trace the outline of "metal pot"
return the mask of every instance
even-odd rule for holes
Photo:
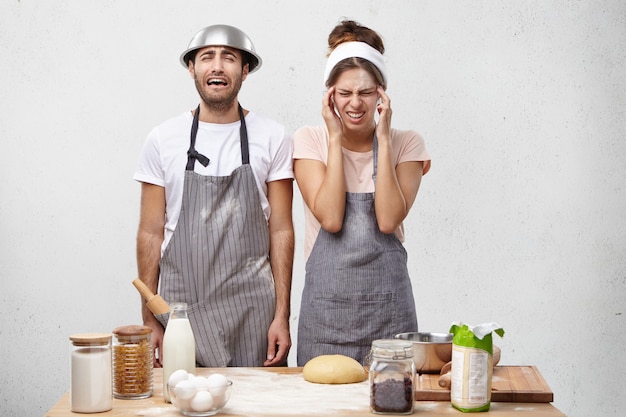
[[[413,359],[417,373],[439,373],[444,365],[451,361],[452,351],[452,341],[453,335],[449,333],[410,332],[408,333],[402,333],[394,335],[395,339],[409,340],[413,342]]]

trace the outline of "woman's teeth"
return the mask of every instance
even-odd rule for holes
[[[347,112],[348,116],[352,118],[360,118],[365,114],[364,112],[356,113],[351,112]]]

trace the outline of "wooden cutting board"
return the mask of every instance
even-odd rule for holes
[[[496,366],[494,369],[492,383],[492,394],[491,401],[496,402],[529,402],[534,403],[553,402],[553,393],[536,367],[532,366]],[[416,387],[415,400],[422,401],[450,401],[450,390],[442,388],[438,385],[439,374],[424,374],[416,377]]]

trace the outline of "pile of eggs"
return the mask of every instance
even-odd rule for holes
[[[172,373],[168,380],[168,384],[170,391],[170,397],[175,406],[181,410],[200,412],[201,413],[221,409],[225,404],[227,400],[227,389],[230,387],[231,383],[226,377],[220,374],[211,374],[209,377],[197,376],[184,370],[183,368]]]

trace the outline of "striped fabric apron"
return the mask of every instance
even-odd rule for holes
[[[321,228],[306,264],[305,285],[303,291],[298,329],[297,354],[297,365],[301,366],[314,357],[325,354],[342,354],[353,358],[365,365],[372,341],[381,338],[391,338],[396,333],[417,331],[418,327],[412,288],[407,268],[407,252],[395,234],[383,234],[378,228],[374,205],[374,193],[346,193],[346,206],[342,231],[332,234]],[[373,178],[376,183],[378,144],[374,135],[373,150]]]
[[[247,132],[243,112],[239,106],[242,165],[233,171],[230,176],[204,176],[193,172],[196,160],[206,166],[210,160],[195,150],[199,113],[199,106],[194,115],[184,183],[183,198],[180,216],[176,228],[160,262],[160,293],[167,302],[187,302],[188,312],[196,343],[196,359],[199,366],[210,367],[243,366],[262,366],[267,357],[268,329],[273,318],[275,306],[275,291],[269,260],[269,233],[253,171],[249,163]],[[165,327],[169,315],[159,315],[158,319]]]

